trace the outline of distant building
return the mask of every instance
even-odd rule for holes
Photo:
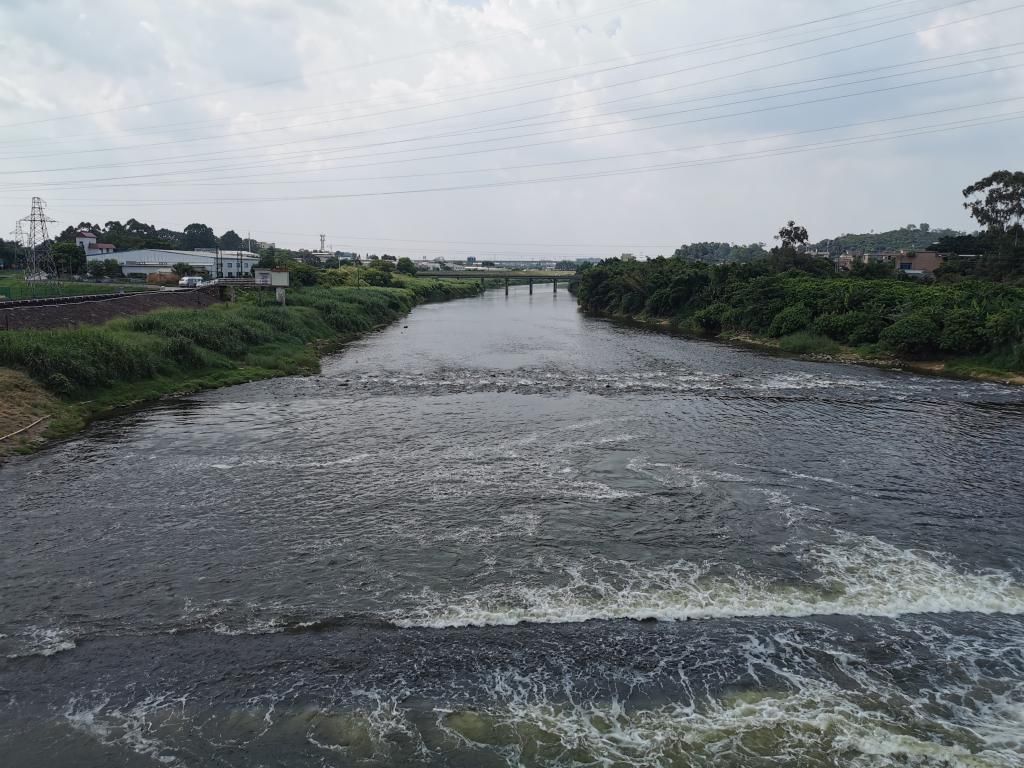
[[[113,258],[121,265],[122,271],[126,276],[147,277],[152,274],[168,274],[173,272],[173,265],[180,263],[186,263],[194,270],[205,274],[212,278],[223,277],[228,278],[249,277],[259,260],[259,255],[248,251],[219,251],[215,252],[156,249],[142,249],[115,253],[99,252],[87,254],[88,260],[92,261]]]
[[[945,262],[949,254],[930,251],[886,251],[873,253],[844,253],[836,259],[837,268],[846,271],[850,270],[855,264],[860,263],[880,262],[890,265],[894,272],[899,272],[910,276],[929,277]]]
[[[317,250],[313,251],[299,251],[297,254],[297,259],[311,265],[318,265],[322,264],[335,255],[332,251],[322,250]]]
[[[468,256],[466,259],[466,263],[467,265],[471,264],[475,264],[477,261],[476,257],[472,256]]]
[[[97,256],[104,257],[115,252],[116,248],[113,244],[97,242],[97,236],[89,230],[80,230],[75,233],[75,244],[84,251],[87,257]]]
[[[620,257],[621,261],[636,261],[636,256],[632,253],[622,253]]]
[[[909,251],[899,253],[894,260],[897,270],[907,274],[915,274],[932,275],[946,260],[947,254],[929,251]]]

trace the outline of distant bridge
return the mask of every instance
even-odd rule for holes
[[[482,286],[486,280],[504,280],[505,292],[508,296],[510,281],[515,280],[526,281],[529,286],[529,291],[532,296],[534,282],[551,282],[553,286],[553,292],[557,293],[558,282],[572,282],[577,279],[576,272],[547,270],[535,271],[486,270],[464,270],[460,271],[447,271],[423,273],[423,276],[445,279],[465,279],[480,280]]]

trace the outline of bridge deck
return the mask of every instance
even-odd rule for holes
[[[576,272],[559,271],[524,272],[488,270],[474,270],[470,271],[428,272],[420,276],[445,279],[449,278],[464,279],[531,279],[535,281],[560,280],[568,280],[575,277]]]

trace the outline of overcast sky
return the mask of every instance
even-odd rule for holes
[[[959,190],[997,168],[1019,169],[1024,161],[1024,6],[1010,0],[440,0],[0,0],[0,237],[42,196],[57,226],[134,218],[178,230],[194,220],[291,247],[317,247],[321,231],[334,249],[431,256],[607,256],[629,251],[653,256],[690,241],[766,242],[786,219],[795,218],[816,239],[918,223],[969,228]]]

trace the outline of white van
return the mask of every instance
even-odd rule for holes
[[[202,276],[185,276],[180,279],[178,283],[179,287],[192,288],[197,288],[202,286],[204,282]]]

